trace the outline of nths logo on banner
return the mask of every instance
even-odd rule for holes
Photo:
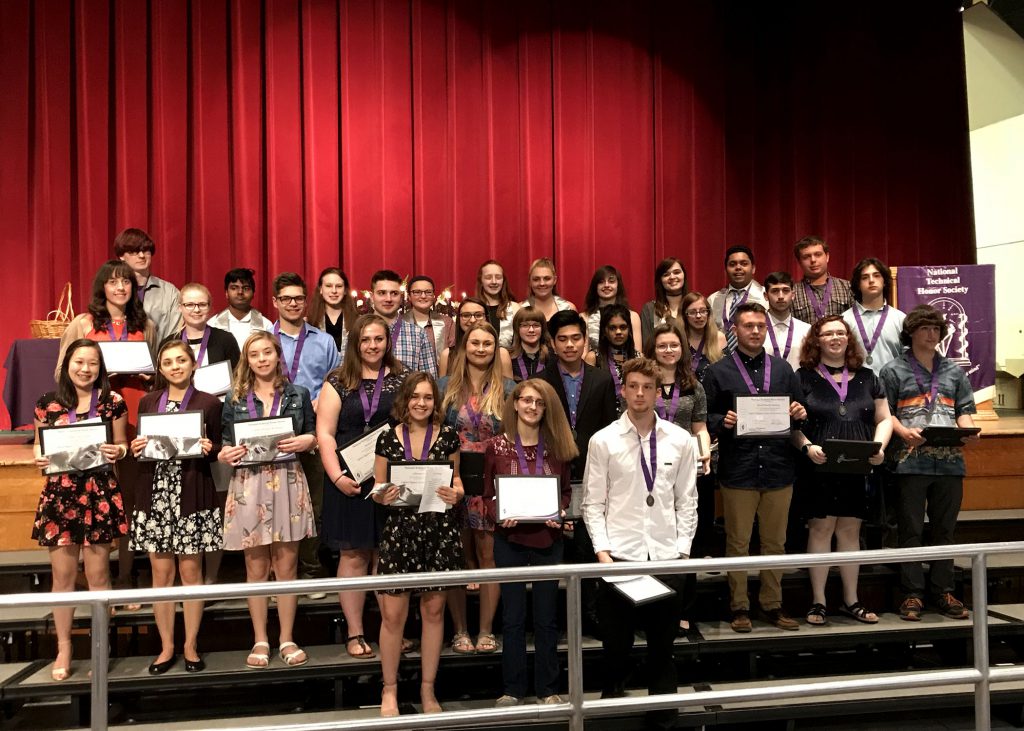
[[[973,387],[976,404],[994,398],[995,393],[995,265],[950,265],[946,266],[901,266],[897,268],[897,296],[899,309],[907,313],[920,304],[930,304],[945,315],[949,328],[947,335],[938,345],[938,351],[964,368]]]

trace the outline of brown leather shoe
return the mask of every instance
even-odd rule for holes
[[[911,621],[916,622],[920,621],[923,608],[923,603],[920,598],[912,596],[907,596],[898,609],[900,618],[906,621]]]
[[[752,624],[748,610],[735,610],[733,614],[730,624],[731,629],[738,633],[750,633],[752,630]]]
[[[766,611],[765,614],[769,622],[779,629],[790,631],[794,631],[799,629],[799,623],[785,614],[781,608]]]
[[[963,602],[958,599],[951,593],[945,593],[937,598],[936,605],[940,612],[945,616],[954,619],[969,619],[969,613]]]

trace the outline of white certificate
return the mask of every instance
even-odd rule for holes
[[[675,594],[675,590],[665,584],[652,575],[640,576],[626,575],[624,576],[604,577],[604,581],[611,584],[635,604],[640,605],[655,601]]]
[[[139,413],[138,436],[147,437],[147,442],[139,458],[142,461],[199,458],[203,457],[201,439],[204,435],[204,414],[201,410],[168,413]]]
[[[497,522],[501,523],[506,520],[516,520],[520,522],[545,522],[549,520],[560,520],[561,489],[559,476],[554,475],[531,476],[527,475],[499,475],[494,478],[497,504]]]
[[[222,361],[198,368],[194,371],[193,384],[196,389],[212,395],[220,396],[227,393],[231,389],[232,381],[232,374],[229,361]]]
[[[113,442],[112,425],[108,422],[91,423],[85,424],[78,423],[71,425],[39,428],[41,454],[49,458],[50,464],[43,471],[47,475],[71,472],[81,472],[107,466],[111,464],[100,451],[100,445]]]
[[[236,421],[233,425],[233,441],[236,446],[247,446],[247,453],[238,465],[243,466],[251,466],[274,462],[284,462],[294,460],[297,455],[278,451],[277,445],[280,441],[294,436],[294,425],[291,416],[284,417],[271,417]]]
[[[139,373],[154,373],[155,371],[148,344],[144,341],[98,341],[106,370],[110,373],[134,374]]]
[[[735,410],[737,421],[735,428],[736,437],[760,438],[771,437],[789,437],[791,421],[789,412],[790,400],[788,395],[773,396],[769,395],[736,395]]]
[[[359,484],[374,475],[375,451],[378,437],[392,428],[386,422],[377,428],[340,447],[336,450],[344,473]]]
[[[388,483],[396,485],[400,488],[398,499],[390,505],[401,507],[410,507],[419,506],[419,513],[432,512],[443,512],[451,507],[437,497],[436,490],[442,486],[451,486],[454,475],[453,463],[446,461],[425,461],[423,462],[392,462],[388,464]]]

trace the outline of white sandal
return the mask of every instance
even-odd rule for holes
[[[281,660],[289,667],[296,667],[301,666],[307,663],[309,659],[304,650],[298,646],[295,642],[285,642],[280,645],[279,650]],[[290,647],[295,649],[290,652],[286,653],[285,650]],[[296,660],[299,656],[303,656],[301,660]]]
[[[266,669],[269,667],[270,657],[269,653],[270,647],[269,642],[256,642],[246,659],[245,665],[249,669]],[[257,648],[266,648],[266,652],[258,652]]]

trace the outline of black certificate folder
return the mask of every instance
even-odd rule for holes
[[[833,473],[858,474],[867,474],[871,472],[872,466],[868,460],[880,450],[881,444],[877,442],[850,440],[826,439],[823,448],[827,462],[817,466],[818,471]]]
[[[460,451],[459,466],[459,472],[466,496],[481,496],[484,492],[484,476],[485,454],[481,452]]]

